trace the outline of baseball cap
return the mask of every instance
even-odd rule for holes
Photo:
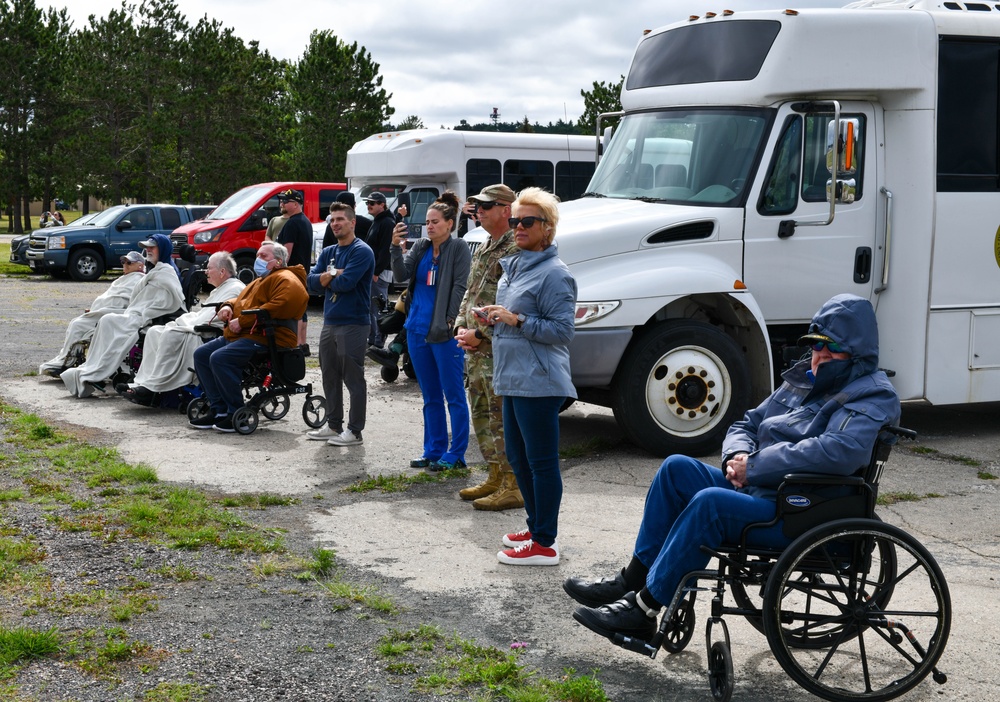
[[[489,202],[500,202],[506,204],[512,204],[516,199],[516,195],[513,190],[503,183],[486,186],[479,194],[468,197],[468,201]]]
[[[128,253],[120,257],[120,261],[123,265],[127,262],[136,263],[143,262],[144,260],[143,255],[136,251],[129,251]]]
[[[356,206],[356,201],[354,193],[349,191],[343,191],[337,195],[336,200],[338,202],[344,203],[353,208]]]
[[[300,204],[304,204],[304,198],[302,192],[292,189],[288,189],[288,190],[278,193],[277,197],[279,201],[294,201]]]
[[[143,241],[138,242],[138,246],[145,248],[159,248],[158,243],[151,238]]]
[[[384,195],[380,192],[373,192],[364,198],[366,203],[374,202],[380,204],[386,204],[386,199]]]

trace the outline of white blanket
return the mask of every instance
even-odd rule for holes
[[[111,378],[120,367],[125,356],[138,339],[138,331],[156,318],[176,311],[184,305],[184,296],[176,270],[168,264],[159,262],[136,286],[131,296],[128,308],[123,312],[107,314],[100,319],[91,341],[86,362],[78,367],[68,369],[59,376],[72,396],[86,397],[94,393],[92,383],[101,383]]]
[[[77,344],[91,339],[100,319],[107,314],[126,309],[134,289],[144,276],[142,270],[121,276],[112,282],[108,289],[94,300],[87,312],[70,321],[65,336],[63,347],[56,357],[40,365],[39,374],[55,371],[62,371],[68,364],[71,349]]]
[[[231,278],[213,290],[201,308],[192,311],[165,325],[152,327],[146,332],[141,363],[131,387],[142,387],[153,392],[163,392],[179,388],[194,382],[194,373],[189,370],[193,365],[193,353],[203,342],[202,337],[195,330],[196,326],[210,324],[222,329],[222,322],[216,319],[214,305],[236,297],[245,286],[239,279]]]

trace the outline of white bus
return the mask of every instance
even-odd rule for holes
[[[838,292],[869,298],[878,311],[881,359],[902,399],[942,404],[1000,401],[1000,5],[994,3],[878,0],[846,8],[712,13],[655,30],[640,38],[620,97],[626,115],[610,140],[585,197],[561,206],[558,249],[579,284],[577,331],[571,347],[572,374],[582,399],[612,407],[627,438],[656,454],[685,453],[700,456],[716,449],[730,424],[771,391],[778,371],[801,352],[795,342],[820,304]]]
[[[505,183],[516,192],[534,185],[554,193],[564,201],[575,199],[584,193],[595,167],[596,142],[594,137],[574,135],[507,133],[436,129],[420,129],[375,134],[355,144],[347,154],[346,171],[349,187],[359,199],[377,190],[385,195],[391,210],[403,201],[408,203],[411,237],[422,235],[427,207],[446,189],[455,191],[461,202],[490,184]]]

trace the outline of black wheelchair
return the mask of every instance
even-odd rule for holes
[[[233,426],[237,433],[247,435],[255,431],[259,423],[259,413],[270,420],[281,420],[290,409],[290,396],[302,394],[306,395],[302,410],[303,421],[313,429],[321,427],[326,421],[326,399],[322,396],[312,394],[312,384],[299,384],[306,374],[305,357],[309,354],[308,345],[286,348],[277,346],[275,335],[278,322],[272,319],[268,311],[261,309],[244,310],[242,314],[255,315],[262,327],[268,344],[253,356],[244,370],[241,385],[246,400],[244,405],[233,414]],[[187,415],[190,421],[208,416],[213,410],[204,396],[192,400],[187,406]]]
[[[881,521],[874,512],[879,480],[892,447],[899,437],[915,438],[916,432],[898,427],[883,427],[868,465],[853,477],[790,473],[779,488],[775,520],[746,526],[740,544],[703,550],[717,560],[717,568],[687,573],[667,608],[654,638],[648,642],[617,635],[613,643],[654,658],[661,647],[672,654],[683,650],[693,637],[695,622],[694,602],[698,592],[713,592],[705,634],[709,683],[714,700],[729,702],[735,688],[729,631],[723,616],[741,616],[765,636],[776,661],[797,684],[816,696],[834,702],[890,700],[911,690],[930,673],[938,684],[946,683],[946,675],[935,667],[947,644],[951,621],[950,594],[941,569],[925,547],[905,531]],[[753,548],[753,532],[779,522],[791,543],[782,550]],[[727,588],[732,594],[735,606],[723,602]],[[698,581],[714,581],[711,586],[698,587]],[[722,637],[712,637],[717,626]]]

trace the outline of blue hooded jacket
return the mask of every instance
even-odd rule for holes
[[[783,384],[763,402],[731,427],[723,446],[723,457],[747,451],[747,487],[742,490],[759,497],[773,497],[785,474],[793,472],[817,472],[849,476],[868,464],[880,427],[898,423],[900,412],[899,399],[887,376],[878,369],[878,332],[874,309],[866,299],[844,293],[827,301],[812,319],[809,332],[829,337],[852,356],[845,360],[832,360],[818,367],[815,382],[807,374],[811,364],[809,359],[802,360],[783,374]]]
[[[170,266],[174,269],[176,273],[180,276],[180,271],[172,257],[173,245],[168,235],[156,233],[150,236],[150,239],[156,243],[158,250],[158,261]]]

